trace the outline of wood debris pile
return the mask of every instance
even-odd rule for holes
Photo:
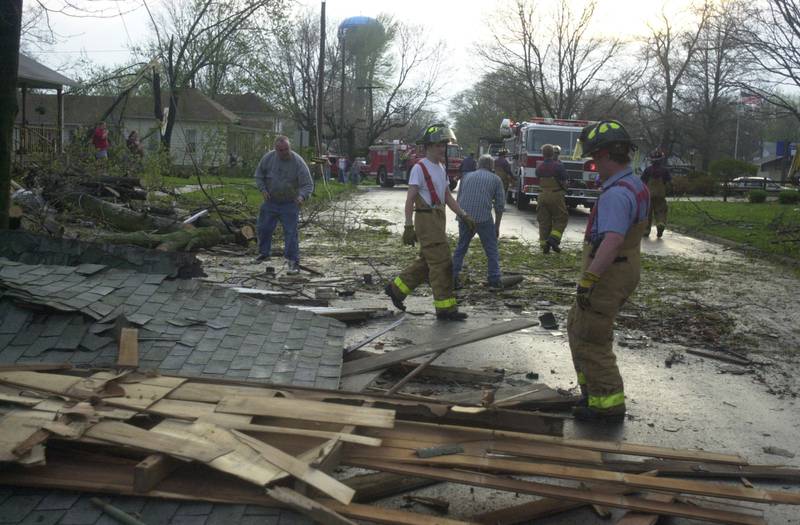
[[[452,405],[326,390],[281,387],[130,372],[101,371],[90,374],[51,373],[0,367],[0,450],[1,484],[214,502],[290,506],[323,523],[353,523],[350,518],[382,523],[422,524],[466,522],[356,503],[364,500],[353,487],[364,487],[363,480],[343,481],[330,475],[335,466],[344,465],[416,478],[451,482],[543,497],[531,503],[469,518],[467,522],[513,523],[587,504],[709,521],[752,525],[764,523],[756,507],[744,508],[740,502],[800,505],[800,494],[738,485],[661,476],[665,474],[692,477],[698,474],[751,479],[800,480],[800,471],[779,467],[751,466],[737,454],[672,449],[624,443],[561,438],[560,428],[531,418],[528,422],[539,434],[497,430],[489,416],[503,408],[472,416],[463,414],[460,425],[451,424]],[[723,508],[696,496],[721,498],[728,502]],[[406,482],[400,490],[421,485]]]

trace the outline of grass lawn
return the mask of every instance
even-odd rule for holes
[[[775,202],[758,203],[709,201],[678,201],[669,203],[669,214],[668,223],[676,226],[689,234],[696,233],[707,234],[740,243],[766,253],[784,256],[800,261],[800,205],[788,205]]]

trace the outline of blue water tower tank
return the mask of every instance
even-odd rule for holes
[[[364,16],[354,16],[346,19],[341,22],[338,29],[338,34],[340,38],[344,33],[352,30],[369,28],[378,29],[382,32],[384,31],[382,24],[377,20],[373,18]]]

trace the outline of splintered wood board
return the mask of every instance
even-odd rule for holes
[[[270,398],[275,396],[279,391],[266,388],[241,386],[221,384],[202,383],[189,381],[175,389],[168,397],[171,399],[211,403],[216,403],[227,397],[261,397]]]
[[[120,336],[117,363],[117,367],[130,367],[134,368],[138,367],[139,362],[138,339],[138,329],[134,328],[122,328]]]
[[[256,416],[267,416],[324,422],[337,423],[348,425],[384,428],[393,428],[395,412],[391,410],[371,408],[296,399],[252,397],[227,397],[222,399],[217,406],[216,412],[251,415]]]
[[[0,373],[0,382],[32,389],[65,395],[76,385],[82,381],[82,378],[78,377],[27,371],[6,371]]]
[[[99,422],[88,429],[83,436],[120,445],[125,445],[138,449],[153,452],[158,452],[183,459],[195,460],[208,463],[219,457],[229,453],[232,449],[219,446],[214,443],[197,443],[182,436],[175,437],[144,429],[120,422]]]

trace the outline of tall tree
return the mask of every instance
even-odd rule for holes
[[[639,93],[640,120],[649,124],[644,127],[651,145],[660,146],[671,152],[677,135],[677,106],[679,91],[683,86],[686,74],[701,45],[701,36],[708,26],[709,4],[705,3],[693,9],[690,16],[691,23],[682,24],[689,29],[677,29],[678,22],[674,16],[662,12],[659,25],[648,25],[650,32],[646,39],[643,49],[643,61],[650,65],[650,74]]]
[[[180,89],[196,85],[199,77],[205,71],[217,69],[215,74],[209,74],[212,86],[219,86],[222,73],[221,56],[225,50],[233,53],[226,55],[229,61],[236,58],[235,47],[228,47],[244,33],[251,33],[264,28],[255,23],[263,18],[277,18],[284,15],[285,0],[172,0],[165,3],[161,12],[151,17],[155,38],[143,50],[149,56],[158,56],[166,73],[166,82],[170,93],[168,119],[162,142],[168,149],[177,115],[178,100]]]
[[[765,9],[761,9],[753,19],[757,23],[750,23],[744,28],[745,32],[744,42],[755,67],[751,69],[749,79],[744,83],[745,87],[771,104],[788,112],[800,122],[800,107],[798,98],[793,95],[800,86],[800,0],[767,0]]]
[[[612,38],[599,38],[590,36],[590,24],[597,5],[596,0],[589,0],[578,14],[573,11],[568,0],[560,0],[553,13],[530,0],[514,0],[512,12],[514,16],[501,18],[500,22],[491,26],[492,34],[490,44],[477,48],[478,54],[498,71],[504,71],[522,80],[529,100],[530,114],[556,118],[574,118],[580,107],[582,98],[588,89],[600,82],[600,72],[604,71],[604,76],[613,68],[612,60],[621,53],[623,46],[620,40]],[[601,81],[613,82],[615,79],[607,77]]]
[[[686,88],[683,93],[684,105],[690,121],[690,134],[693,140],[692,150],[696,150],[701,162],[701,169],[707,172],[710,163],[722,153],[731,154],[724,148],[732,142],[737,112],[739,86],[749,64],[749,56],[743,46],[742,30],[753,15],[753,10],[748,3],[741,0],[726,0],[709,8],[708,22],[701,30],[695,58],[689,63],[686,74]]]
[[[22,0],[5,0],[0,3],[0,229],[7,229],[9,224],[9,217],[11,169],[11,163],[13,152],[12,142],[14,122],[17,110],[16,84],[17,80],[22,13]]]

